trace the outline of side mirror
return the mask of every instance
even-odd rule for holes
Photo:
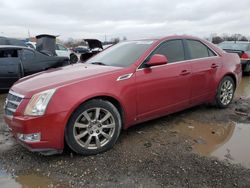
[[[154,66],[167,64],[168,62],[167,58],[166,57],[166,56],[159,54],[155,54],[155,56],[154,54],[146,64],[148,67]]]

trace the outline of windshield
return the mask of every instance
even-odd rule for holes
[[[92,58],[87,61],[86,63],[112,66],[123,67],[127,67],[131,65],[152,45],[154,41],[150,40],[145,40],[143,41],[136,41],[122,42],[117,44],[98,54]]]
[[[219,44],[219,47],[223,49],[227,49],[231,50],[229,49],[235,50],[248,51],[249,49],[249,43],[240,43],[236,42],[238,43],[230,42],[223,42]]]

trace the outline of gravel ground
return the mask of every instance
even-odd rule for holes
[[[203,123],[209,122],[218,123],[224,123],[234,121],[245,123],[250,125],[250,100],[238,98],[228,109],[220,110],[212,106],[208,106],[204,105],[197,107],[152,121],[138,125],[122,132],[118,142],[113,149],[105,153],[99,155],[86,157],[77,155],[68,150],[61,155],[51,156],[42,156],[36,153],[32,153],[13,142],[12,147],[5,148],[6,143],[11,142],[9,133],[1,133],[0,142],[0,165],[9,172],[15,175],[32,174],[47,176],[58,182],[66,186],[77,187],[81,186],[94,187],[177,187],[250,187],[250,170],[238,165],[233,165],[226,161],[220,161],[215,158],[202,156],[195,152],[193,148],[195,143],[192,139],[185,137],[173,130],[174,126],[189,119]]]

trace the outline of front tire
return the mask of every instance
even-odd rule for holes
[[[219,108],[225,108],[229,106],[233,99],[235,90],[235,83],[233,79],[229,76],[225,76],[221,81],[217,90],[216,99],[216,103]]]
[[[65,131],[65,136],[66,142],[71,149],[75,152],[84,155],[94,155],[108,150],[113,147],[117,140],[119,136],[121,129],[122,124],[121,121],[121,117],[118,111],[114,105],[108,101],[103,100],[99,99],[95,99],[85,103],[78,108],[73,114],[69,121]]]

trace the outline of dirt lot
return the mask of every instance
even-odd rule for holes
[[[36,153],[32,153],[23,148],[12,140],[11,135],[7,132],[2,131],[0,135],[0,183],[1,187],[18,187],[21,185],[28,187],[77,187],[81,186],[92,187],[200,187],[250,187],[250,150],[248,146],[250,130],[250,78],[246,76],[237,92],[234,102],[229,108],[224,110],[220,110],[212,106],[203,105],[152,121],[141,124],[122,132],[120,139],[113,149],[105,153],[99,155],[86,157],[76,155],[68,151],[56,156],[42,156]],[[4,96],[2,95],[0,100],[2,105]],[[4,123],[0,118],[0,125]]]

